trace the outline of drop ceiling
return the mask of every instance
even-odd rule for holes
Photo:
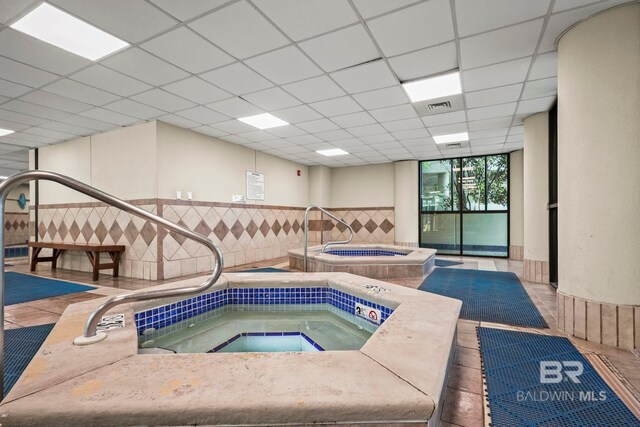
[[[567,27],[601,10],[626,2],[617,0],[253,0],[50,0],[51,4],[131,44],[129,48],[93,62],[15,31],[8,26],[42,2],[29,0],[0,0],[0,127],[16,132],[0,138],[0,176],[27,169],[27,150],[156,119],[243,146],[309,165],[343,166],[373,164],[405,159],[427,159],[513,151],[523,147],[522,119],[551,107],[557,94],[557,55],[553,41]],[[460,69],[463,91],[459,110],[425,115],[407,97],[399,83],[453,70]],[[259,130],[241,122],[236,118],[268,112],[288,122],[288,126]],[[448,150],[434,143],[432,135],[468,132],[471,140],[460,149]],[[315,150],[340,148],[351,154],[325,158]]]

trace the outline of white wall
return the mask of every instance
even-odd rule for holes
[[[394,196],[395,218],[395,241],[401,244],[412,246],[418,246],[419,224],[419,220],[418,211],[419,207],[418,198],[418,161],[401,161],[393,163],[394,169]]]
[[[29,184],[22,184],[10,191],[9,195],[8,195],[5,207],[5,212],[10,213],[23,213],[25,214],[29,212],[29,207],[31,203],[30,196],[30,188]],[[27,201],[25,208],[21,209],[17,201],[21,193],[25,194]]]
[[[158,122],[157,152],[158,172],[157,177],[159,198],[175,199],[177,191],[181,191],[186,199],[186,192],[192,192],[194,200],[224,202],[232,202],[232,195],[246,195],[246,171],[253,171],[265,174],[265,200],[247,203],[266,204],[301,207],[308,205],[308,192],[309,178],[308,167],[286,160],[164,123]],[[301,176],[297,176],[297,170],[301,170]]]
[[[516,246],[524,246],[524,211],[523,188],[523,172],[524,150],[519,150],[510,153],[510,244]]]
[[[332,170],[331,183],[331,207],[337,208],[342,207],[387,207],[394,206],[394,167],[392,162],[383,164],[337,168]],[[417,191],[417,182],[413,190]]]
[[[329,207],[331,204],[331,181],[332,169],[326,166],[320,165],[309,167],[309,204],[316,205],[322,207]]]

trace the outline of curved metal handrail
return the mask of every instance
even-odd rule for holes
[[[333,241],[325,243],[322,247],[321,252],[325,252],[326,248],[330,245],[341,244],[346,244],[350,242],[353,238],[354,234],[354,230],[350,225],[340,218],[339,218],[323,208],[315,205],[312,205],[306,208],[305,215],[305,224],[304,228],[305,232],[304,251],[304,262],[303,271],[306,272],[307,270],[307,261],[308,239],[308,215],[311,209],[316,209],[326,214],[333,219],[345,225],[349,229],[350,233],[349,238],[343,241]]]
[[[86,323],[83,336],[76,339],[74,343],[82,345],[100,341],[106,337],[106,333],[96,333],[96,328],[102,317],[109,309],[121,304],[163,298],[189,295],[199,293],[210,288],[219,279],[223,266],[223,255],[217,245],[211,240],[200,234],[173,223],[165,219],[74,179],[54,172],[36,170],[14,174],[3,181],[0,185],[0,224],[4,224],[5,203],[9,192],[18,185],[34,180],[46,180],[56,182],[134,215],[143,218],[178,234],[202,244],[212,251],[215,261],[212,275],[201,285],[188,287],[119,295],[110,298],[96,309],[89,317]],[[4,268],[4,227],[0,227],[0,262],[2,269],[0,276],[0,398],[3,398],[4,350],[4,301],[5,291]]]

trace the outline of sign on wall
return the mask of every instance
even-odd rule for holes
[[[264,174],[254,172],[250,171],[246,171],[246,198],[249,200],[265,200],[265,189]]]

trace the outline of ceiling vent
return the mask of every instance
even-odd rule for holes
[[[455,149],[462,148],[462,144],[460,143],[450,143],[445,145],[445,149]]]
[[[441,102],[432,104],[428,104],[427,107],[428,110],[433,112],[443,110],[451,110],[451,102],[449,101],[444,101],[446,102]]]

